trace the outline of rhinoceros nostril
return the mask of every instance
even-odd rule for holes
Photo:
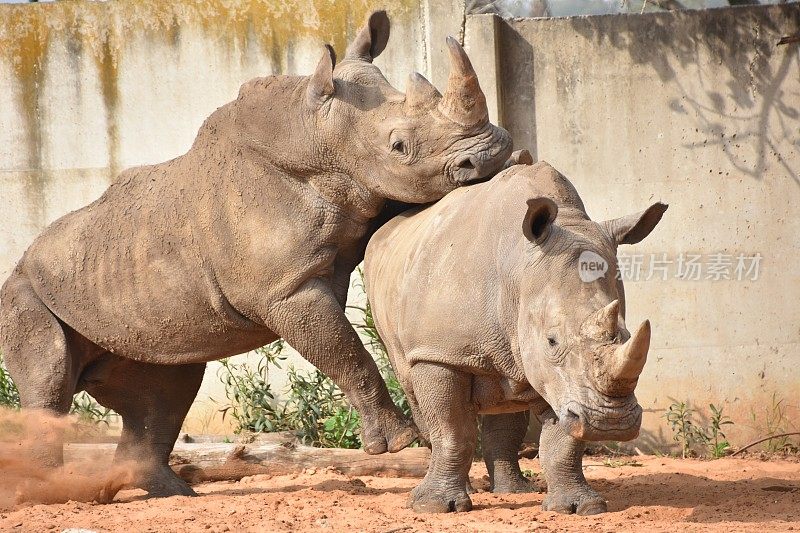
[[[470,170],[475,170],[475,165],[472,157],[462,158],[456,165],[459,169]]]

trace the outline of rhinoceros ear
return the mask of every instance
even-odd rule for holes
[[[317,108],[335,93],[335,86],[333,80],[333,72],[336,62],[336,56],[335,52],[331,46],[326,44],[325,49],[313,75],[310,77],[306,95],[308,104],[313,108]]]
[[[528,209],[523,222],[523,232],[526,237],[533,242],[540,244],[545,241],[558,212],[558,208],[554,201],[549,198],[543,197],[537,197],[527,200]]]
[[[648,236],[659,222],[667,209],[668,205],[659,202],[650,206],[649,208],[642,212],[611,220],[605,221],[600,224],[603,229],[617,244],[635,244],[641,241]]]
[[[348,48],[345,55],[345,60],[359,60],[371,63],[384,50],[388,40],[390,32],[390,22],[386,12],[381,10],[373,12],[369,17],[367,22],[355,39]]]

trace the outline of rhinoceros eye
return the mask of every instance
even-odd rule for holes
[[[403,154],[405,153],[405,143],[401,140],[395,140],[392,144],[392,151]]]
[[[547,340],[550,347],[555,347],[559,344],[558,343],[557,339],[553,336],[548,336]]]

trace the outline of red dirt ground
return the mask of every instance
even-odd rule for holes
[[[61,531],[68,528],[83,528],[95,531],[345,531],[408,532],[441,531],[447,532],[554,531],[702,531],[719,532],[742,531],[800,531],[800,462],[780,459],[723,459],[715,461],[685,460],[649,457],[606,459],[586,456],[584,462],[587,478],[609,501],[610,513],[591,517],[566,516],[540,510],[543,494],[497,495],[481,491],[472,495],[476,510],[468,513],[444,515],[419,515],[404,507],[408,492],[419,480],[372,477],[351,478],[330,470],[272,477],[263,474],[236,482],[216,482],[196,486],[199,498],[178,497],[144,500],[140,491],[120,491],[113,504],[103,505],[71,502],[64,504],[31,506],[0,513],[0,531]],[[476,463],[473,468],[473,484],[478,488],[486,486],[484,466]],[[523,468],[539,472],[537,460],[523,460]],[[623,464],[634,461],[640,466]]]

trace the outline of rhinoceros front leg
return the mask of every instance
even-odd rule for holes
[[[423,481],[412,491],[408,505],[418,512],[441,512],[468,511],[472,509],[472,502],[466,490],[470,468],[477,438],[477,412],[470,399],[472,384],[472,376],[449,367],[430,363],[416,363],[412,368],[411,373],[420,414],[427,426],[432,449],[428,471]]]
[[[345,394],[350,402],[360,412],[362,423],[362,441],[365,451],[370,454],[399,451],[413,442],[417,435],[413,423],[405,419],[392,400],[377,366],[346,317],[342,306],[327,283],[319,278],[310,281],[288,298],[274,305],[269,309],[264,321],[270,329],[285,340],[307,360],[333,380]]]
[[[529,416],[529,411],[515,413],[486,415],[482,416],[481,439],[484,459],[490,478],[491,491],[495,493],[516,493],[533,492],[532,484],[523,476],[519,466],[518,452],[528,428]]]
[[[589,515],[607,512],[607,504],[603,497],[591,488],[584,477],[582,469],[582,458],[585,448],[585,443],[576,439],[570,435],[560,426],[554,413],[552,410],[545,414],[540,441],[539,455],[542,469],[547,485],[547,494],[542,503],[543,510],[569,514]]]

